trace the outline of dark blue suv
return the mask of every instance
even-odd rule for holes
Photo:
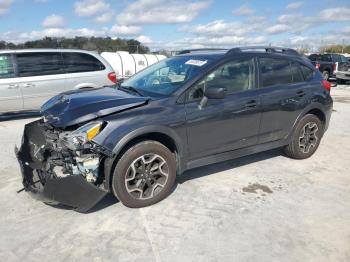
[[[189,169],[280,147],[292,158],[301,159],[310,157],[316,150],[324,133],[328,127],[333,103],[330,94],[330,85],[308,60],[292,49],[272,47],[246,47],[227,50],[188,50],[149,67],[117,86],[90,90],[63,93],[49,100],[42,108],[42,119],[25,125],[22,147],[16,151],[22,171],[24,189],[40,197],[47,203],[62,203],[73,207],[80,211],[86,211],[111,191],[127,207],[143,207],[156,203],[170,194],[177,175]]]

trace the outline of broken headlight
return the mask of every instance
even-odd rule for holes
[[[85,144],[90,141],[99,134],[100,131],[102,130],[103,122],[99,121],[93,121],[95,122],[90,122],[72,132],[67,136],[66,135],[65,140],[71,148],[72,145],[74,147]]]

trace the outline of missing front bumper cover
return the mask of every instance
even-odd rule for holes
[[[34,198],[39,199],[48,204],[56,204],[60,203],[74,208],[80,212],[85,212],[93,207],[103,198],[108,194],[108,192],[86,181],[84,177],[80,175],[71,175],[64,177],[42,176],[42,174],[47,167],[46,165],[47,153],[40,150],[46,146],[45,133],[45,128],[41,119],[25,125],[24,132],[20,149],[15,149],[16,155],[20,165],[22,176],[22,181],[25,191],[29,192]]]

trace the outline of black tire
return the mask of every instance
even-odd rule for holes
[[[297,159],[304,159],[308,158],[314,154],[317,149],[319,145],[324,132],[324,127],[320,119],[316,116],[312,114],[307,114],[300,120],[292,135],[290,144],[285,147],[284,151],[286,155],[292,158]],[[313,140],[313,146],[303,146],[303,141],[304,141],[301,137],[307,133],[305,131],[304,133],[305,127],[308,128],[311,126],[314,128],[314,123],[317,127],[317,131],[314,132],[316,137],[316,143],[314,138],[309,140]]]
[[[165,198],[170,194],[175,182],[176,176],[176,160],[174,154],[169,149],[159,142],[153,141],[143,141],[131,147],[122,155],[117,164],[114,171],[112,181],[112,190],[114,195],[127,207],[136,208],[144,207],[155,204]],[[141,161],[142,157],[151,155],[156,156],[161,158],[162,163],[165,162],[167,178],[162,177],[164,183],[163,187],[156,186],[154,190],[146,184],[144,184],[148,191],[152,191],[152,197],[145,199],[136,198],[134,194],[139,194],[140,197],[143,197],[144,193],[137,190],[133,192],[128,192],[130,182],[127,182],[127,178],[130,174],[130,168],[132,171],[132,165],[135,169],[135,161]],[[137,172],[143,168],[139,166],[134,176],[146,176],[148,172],[150,178],[153,167],[149,167],[147,171],[145,170],[138,173]],[[137,183],[145,178],[135,179],[131,182],[135,181],[134,188],[139,188]],[[160,192],[154,194],[156,188]],[[161,165],[158,163],[159,170]],[[158,184],[154,181],[153,185]],[[155,161],[159,161],[157,157]],[[152,163],[148,165],[152,165]]]
[[[325,80],[329,80],[330,73],[329,72],[325,70],[325,71],[322,72],[323,77]]]

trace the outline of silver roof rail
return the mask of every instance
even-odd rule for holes
[[[280,47],[268,46],[247,46],[245,47],[238,47],[230,49],[226,54],[230,54],[242,52],[247,51],[262,51],[268,53],[276,53],[283,54],[296,55],[300,55],[296,50],[289,48]]]
[[[183,50],[178,53],[178,55],[192,53],[198,52],[202,52],[219,51],[227,51],[225,52],[229,51],[229,49],[221,48],[202,48],[198,49],[191,49]]]

